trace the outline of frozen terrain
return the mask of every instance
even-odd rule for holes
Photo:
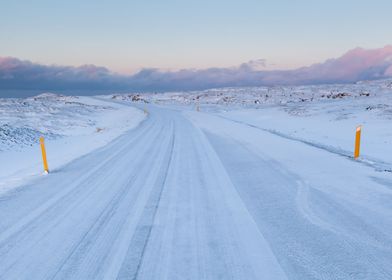
[[[63,165],[108,143],[123,133],[139,124],[144,118],[143,112],[129,106],[113,103],[109,104],[98,99],[86,97],[71,97],[45,93],[32,98],[20,99],[0,99],[0,162],[2,162],[0,170],[0,193],[19,185],[32,178],[38,176],[42,173],[42,166],[39,142],[39,137],[44,135],[48,153],[48,158],[51,170],[55,170]]]
[[[115,95],[114,98],[133,102],[143,103],[147,102],[162,105],[179,106],[183,109],[197,110],[214,114],[226,119],[251,126],[276,135],[311,145],[345,156],[351,157],[353,152],[354,138],[354,133],[357,126],[361,125],[363,130],[362,144],[362,156],[360,160],[381,169],[392,170],[392,80],[381,80],[379,81],[366,81],[351,85],[326,85],[283,87],[235,88],[214,89],[204,91],[145,94]]]
[[[27,128],[26,137],[10,139],[3,135],[1,168],[7,168],[6,159],[17,153],[19,158],[28,158],[30,149],[37,149],[34,131],[45,134],[51,143],[48,148],[49,164],[64,156],[55,152],[71,145],[75,156],[46,176],[35,176],[25,179],[19,187],[5,190],[0,195],[0,279],[301,279],[392,279],[392,175],[391,136],[392,126],[391,81],[386,80],[348,85],[313,86],[289,88],[259,88],[219,89],[200,92],[119,95],[91,98],[70,98],[85,105],[62,104],[61,97],[46,96],[42,101],[2,100],[2,123],[10,131]],[[359,160],[352,159],[355,127],[363,124],[363,152]],[[86,144],[106,130],[114,132],[93,149]],[[41,126],[40,109],[55,120]],[[23,120],[24,110],[35,117]],[[8,176],[0,180],[7,189]],[[87,141],[68,141],[84,136]],[[22,111],[12,115],[20,105]],[[58,114],[49,114],[53,107]]]

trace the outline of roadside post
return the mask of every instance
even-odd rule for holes
[[[40,143],[42,154],[43,163],[44,167],[44,171],[47,175],[49,172],[48,163],[47,161],[45,145],[44,141],[44,137],[40,137]]]
[[[359,125],[356,129],[355,146],[354,155],[354,159],[358,159],[358,158],[360,154],[360,149],[361,135],[361,131],[362,127],[360,126]]]

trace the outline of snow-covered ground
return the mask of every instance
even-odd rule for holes
[[[163,105],[177,106],[194,110],[217,114],[221,117],[247,124],[275,134],[322,148],[349,157],[353,155],[355,131],[360,124],[362,129],[361,161],[372,165],[381,170],[392,170],[392,79],[375,81],[365,81],[350,85],[324,85],[285,87],[229,88],[189,92],[154,93],[142,95],[138,94],[122,95],[115,95],[114,98],[134,102],[146,102]]]
[[[49,167],[53,171],[74,159],[105,145],[126,131],[138,125],[144,118],[143,112],[132,107],[114,103],[108,103],[101,99],[88,97],[72,97],[46,93],[32,98],[20,99],[0,99],[0,160],[1,164],[0,175],[0,194],[37,176],[42,174],[42,163],[39,142],[39,137],[44,136],[46,145]]]
[[[282,106],[265,108],[261,110],[240,110],[223,113],[219,116],[257,127],[261,129],[290,139],[307,143],[332,152],[350,157],[353,153],[356,127],[362,125],[361,150],[361,161],[371,164],[380,169],[386,169],[392,171],[392,91],[389,95],[354,99],[349,99],[299,104],[289,104]]]
[[[0,167],[6,171],[10,162],[24,163],[21,159],[34,158],[37,175],[41,169],[40,154],[35,135],[44,134],[48,140],[49,165],[61,161],[48,176],[25,177],[21,187],[0,193],[0,278],[9,279],[303,279],[392,279],[392,158],[391,154],[392,132],[392,80],[356,83],[355,85],[216,89],[202,92],[134,94],[75,98],[43,95],[36,100],[2,100],[6,130],[23,136],[3,137]],[[362,153],[359,161],[352,158],[355,127],[363,124]],[[4,190],[13,185],[8,174],[4,179],[0,178]],[[16,175],[27,174],[23,169],[18,169]],[[72,156],[63,164],[70,151]]]
[[[132,102],[152,103],[164,105],[188,105],[195,108],[198,105],[202,108],[211,110],[217,106],[222,110],[229,110],[245,108],[263,108],[267,105],[279,105],[293,103],[300,103],[315,102],[323,100],[357,99],[358,98],[375,96],[386,93],[391,93],[392,89],[392,79],[375,81],[364,81],[353,84],[310,85],[306,86],[289,86],[259,87],[221,88],[198,91],[150,93],[115,94],[112,98],[120,100],[126,100]]]

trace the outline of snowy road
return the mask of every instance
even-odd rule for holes
[[[345,199],[346,192],[335,193],[332,189],[322,190],[309,186],[307,179],[261,154],[236,136],[251,128],[204,114],[184,114],[180,111],[150,107],[150,115],[140,126],[118,138],[107,146],[74,161],[63,168],[0,197],[0,279],[392,279],[391,199],[392,193],[392,181],[373,182],[371,197],[364,197],[370,190],[360,185],[354,198]],[[287,140],[252,129],[260,137],[275,137],[276,145]],[[313,149],[312,153],[326,153],[294,142],[297,149]],[[338,158],[335,164],[353,164],[348,159]],[[213,134],[214,126],[222,133]]]

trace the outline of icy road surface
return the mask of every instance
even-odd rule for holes
[[[0,279],[265,279],[392,279],[392,180],[389,174],[377,173],[372,168],[328,152],[208,114],[150,107],[147,119],[140,125],[104,147],[74,161],[64,167],[0,197]]]

